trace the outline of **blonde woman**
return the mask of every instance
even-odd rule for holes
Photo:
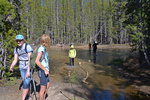
[[[39,100],[44,100],[45,98],[46,93],[50,85],[49,79],[48,74],[49,76],[49,59],[47,50],[50,46],[50,39],[49,35],[45,34],[43,34],[40,39],[40,44],[41,44],[39,48],[38,49],[37,57],[36,58],[35,63],[38,65],[39,69],[38,73],[40,80],[40,89],[39,96]]]

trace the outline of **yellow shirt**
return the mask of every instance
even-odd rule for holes
[[[75,58],[76,56],[76,50],[74,49],[70,49],[69,52],[69,57],[71,58]]]

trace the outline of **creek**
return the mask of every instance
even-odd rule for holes
[[[83,59],[87,61],[92,62],[94,64],[93,67],[95,66],[95,64],[101,65],[102,66],[98,67],[95,68],[96,72],[92,74],[90,74],[98,80],[94,81],[94,83],[96,86],[98,86],[93,88],[91,94],[92,92],[92,99],[95,100],[130,100],[130,99],[127,95],[126,97],[125,88],[125,80],[121,79],[120,77],[115,70],[111,67],[111,63],[113,63],[113,61],[117,59],[124,60],[128,57],[129,53],[129,51],[128,49],[124,50],[116,49],[98,49],[96,53],[91,52],[93,51],[87,50],[79,50],[81,49],[77,50],[78,58]],[[120,83],[121,81],[121,85]],[[118,84],[120,85],[117,85]]]
[[[92,100],[145,100],[143,99],[137,99],[138,97],[137,91],[134,88],[131,83],[128,82],[128,79],[123,77],[116,69],[112,64],[117,61],[117,63],[120,63],[127,58],[130,52],[130,50],[128,49],[98,49],[96,53],[96,54],[86,49],[77,49],[77,56],[75,59],[75,66],[78,67],[78,62],[85,62],[84,66],[83,67],[90,72],[91,71],[87,69],[90,68],[93,70],[90,74],[88,79],[86,80],[91,84],[87,86],[89,89],[92,96]],[[52,62],[54,58],[55,60],[56,61],[52,64],[58,68],[55,67],[55,70],[59,69],[60,66],[66,66],[66,63],[67,65],[69,61],[68,54],[68,50],[64,49],[57,49],[57,51],[56,48],[50,51],[50,55],[52,58]]]

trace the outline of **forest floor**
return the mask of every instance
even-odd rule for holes
[[[77,84],[73,84],[63,81],[65,80],[60,79],[60,76],[50,74],[51,86],[48,91],[47,93],[48,95],[46,99],[47,100],[92,100],[88,98],[91,98],[90,92],[86,86],[86,84],[85,83]],[[145,95],[145,94],[149,96],[150,94],[150,78],[149,80],[150,72],[150,68],[144,68],[146,67],[140,68],[139,69],[139,64],[137,60],[135,59],[129,59],[128,62],[124,63],[123,66],[124,66],[123,68],[119,67],[117,67],[118,71],[119,72],[121,73],[123,77],[125,77],[129,79],[129,82],[134,83],[134,86],[140,93]],[[21,95],[22,91],[18,89],[21,82],[21,79],[17,79],[16,83],[15,85],[7,86],[0,86],[0,100],[21,100]],[[99,45],[98,48],[102,48],[107,49],[107,48],[112,49],[123,49],[132,48],[127,45],[121,45],[123,46],[117,45]],[[37,73],[35,73],[34,76],[35,81],[38,83],[39,83],[39,79]],[[64,73],[65,71],[68,75],[68,69],[61,69],[58,71],[62,71],[61,75],[62,74],[66,74]],[[87,47],[89,46],[76,46],[76,48],[85,49],[89,48]],[[37,90],[36,94],[38,97],[39,88],[39,84],[36,84]],[[86,67],[89,68],[88,70],[92,71],[92,69],[89,69],[91,68],[86,66],[90,66],[89,63],[85,63]],[[52,46],[52,48],[60,48],[58,45],[56,46]],[[35,100],[34,97],[34,96],[28,100]],[[64,48],[68,48],[66,45]],[[63,61],[64,64],[67,61]],[[127,70],[122,70],[125,69]],[[66,78],[65,76],[64,79]],[[63,64],[62,66],[64,66]],[[78,67],[78,64],[77,65]]]

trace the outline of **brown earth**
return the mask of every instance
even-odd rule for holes
[[[51,85],[47,93],[48,94],[46,98],[46,100],[73,100],[75,98],[77,100],[91,100],[89,99],[88,98],[89,94],[86,88],[85,89],[82,85],[78,84],[79,85],[75,84],[67,83],[56,80],[55,81],[55,77],[57,80],[58,78],[57,79],[56,77],[52,75],[50,79],[51,79]],[[21,96],[22,90],[19,90],[19,86],[21,82],[22,81],[18,79],[16,84],[11,86],[8,86],[0,87],[0,100],[21,100]],[[37,90],[36,95],[38,99],[39,85],[39,80],[37,76],[37,73],[35,73],[34,76],[35,81],[37,82],[36,86]],[[34,93],[32,93],[31,98],[27,99],[28,100],[36,100],[35,97]]]

